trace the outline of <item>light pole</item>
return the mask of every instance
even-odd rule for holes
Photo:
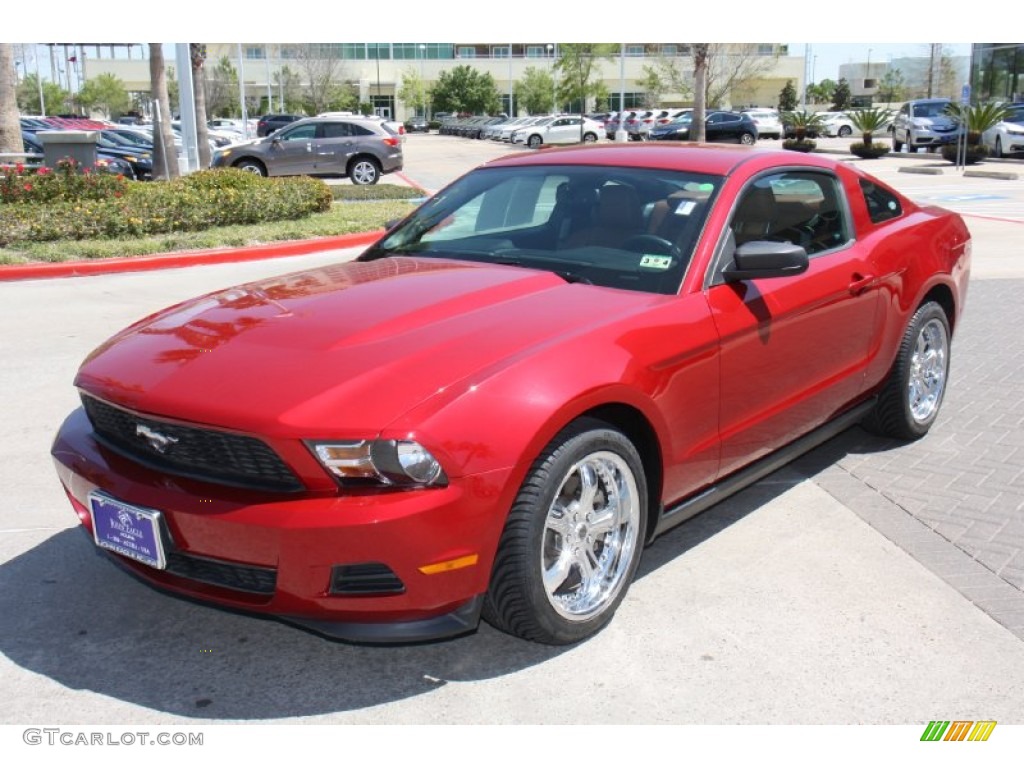
[[[422,102],[420,106],[423,113],[423,117],[427,119],[426,100],[426,89],[424,71],[424,62],[426,49],[426,45],[421,43],[418,47],[420,58],[420,70],[422,94]]]
[[[552,108],[552,114],[557,114],[557,84],[555,80],[555,55],[556,45],[548,43],[546,47],[549,55],[552,59],[551,74],[553,85],[553,89],[552,93],[553,97]]]

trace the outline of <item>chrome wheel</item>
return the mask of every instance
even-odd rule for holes
[[[379,175],[379,171],[375,163],[371,160],[364,159],[355,161],[350,168],[349,175],[353,184],[358,185],[371,185],[376,183]]]
[[[551,605],[560,616],[571,621],[585,621],[599,614],[614,602],[623,586],[639,537],[640,505],[635,477],[627,463],[615,453],[603,451],[587,455],[572,466],[563,478],[545,519],[541,558],[544,588]]]
[[[947,373],[948,339],[945,326],[937,319],[932,319],[923,326],[919,332],[910,365],[907,393],[908,408],[915,421],[922,423],[929,421],[935,414],[941,402],[945,386]]]

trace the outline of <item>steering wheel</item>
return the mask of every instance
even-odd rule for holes
[[[643,253],[672,256],[677,258],[681,256],[678,246],[668,239],[652,234],[639,234],[628,237],[621,245],[622,249]]]

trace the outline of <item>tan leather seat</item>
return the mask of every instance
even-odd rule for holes
[[[566,248],[597,245],[616,248],[631,237],[644,232],[642,211],[638,195],[632,187],[618,184],[609,184],[599,190],[598,204],[595,225],[571,234],[565,244]]]
[[[737,245],[756,240],[766,239],[772,232],[777,220],[777,206],[773,192],[769,187],[754,187],[749,189],[744,195],[733,217],[732,227]]]

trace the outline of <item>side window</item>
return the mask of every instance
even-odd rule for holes
[[[864,179],[860,179],[860,186],[869,214],[870,220],[874,223],[880,223],[898,217],[903,213],[899,201],[894,194]]]
[[[802,246],[810,256],[842,246],[851,239],[851,231],[840,186],[835,178],[825,173],[799,171],[791,171],[761,177],[745,190],[736,209],[730,226],[737,246],[756,240],[787,242]]]
[[[376,135],[373,130],[365,126],[354,124],[347,124],[347,128],[349,132],[349,135],[356,137]]]
[[[316,137],[317,125],[314,123],[300,126],[289,130],[283,131],[278,138],[283,141],[308,141]]]
[[[322,125],[322,138],[329,139],[345,138],[351,135],[348,124],[344,123],[327,123]]]

